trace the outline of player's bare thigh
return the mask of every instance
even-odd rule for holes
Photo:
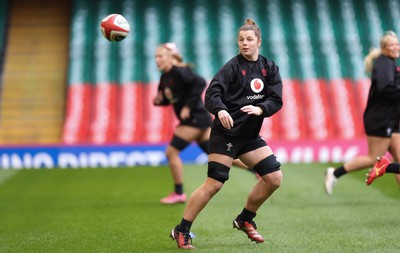
[[[389,150],[396,162],[400,162],[400,133],[393,133],[391,137],[391,140]]]
[[[386,153],[386,152],[389,148],[391,140],[391,138],[380,137],[374,136],[367,136],[368,148],[368,156],[374,159],[378,156],[381,156]]]
[[[196,141],[198,138],[202,136],[207,129],[203,129],[197,128],[190,126],[183,125],[179,125],[175,130],[174,134],[180,138],[188,142]],[[209,134],[208,137],[209,139]]]

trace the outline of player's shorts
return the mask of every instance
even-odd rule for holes
[[[379,126],[379,127],[375,125],[369,125],[364,123],[364,125],[365,131],[368,136],[372,136],[385,137],[390,138],[393,132],[394,133],[400,133],[400,121],[392,121],[394,122],[390,122],[387,124]]]
[[[192,117],[186,120],[184,120],[180,121],[180,125],[192,126],[193,127],[201,129],[206,129],[211,126],[212,120],[212,119],[209,113],[204,113],[200,111],[201,112],[198,112],[192,113]]]
[[[235,159],[241,155],[265,146],[267,146],[267,144],[263,138],[259,136],[255,138],[245,137],[235,137],[217,134],[211,131],[209,147],[209,154],[215,153],[220,154],[226,155]]]

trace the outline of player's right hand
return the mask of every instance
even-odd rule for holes
[[[153,101],[154,105],[157,105],[161,104],[162,100],[163,102],[163,97],[161,92],[159,91],[155,97],[154,96]]]
[[[225,110],[222,110],[218,112],[218,117],[224,128],[225,127],[227,129],[231,129],[233,127],[233,123],[234,123],[232,118],[229,113]]]

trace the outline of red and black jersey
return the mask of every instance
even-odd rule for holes
[[[163,102],[159,105],[173,105],[175,113],[181,124],[202,128],[209,127],[211,124],[211,116],[205,108],[201,97],[206,85],[206,81],[201,77],[193,72],[190,67],[183,67],[173,66],[171,70],[167,73],[163,73],[160,78],[158,89],[163,94]],[[180,112],[185,105],[190,108],[190,119],[184,120],[185,121],[180,120]]]
[[[383,128],[389,125],[393,125],[393,122],[399,122],[400,118],[400,68],[396,64],[394,59],[381,55],[375,61],[371,77],[371,86],[369,92],[367,104],[364,114],[364,124],[367,132],[373,132],[377,129]]]
[[[283,106],[282,95],[282,82],[278,66],[272,61],[259,54],[258,61],[249,61],[239,54],[227,62],[218,72],[212,80],[206,92],[205,101],[205,106],[210,112],[216,116],[212,126],[214,131],[222,133],[231,136],[254,137],[258,136],[263,122],[264,117],[269,117],[276,113]],[[233,129],[225,129],[219,120],[217,115],[220,110],[227,110],[233,119],[234,123]],[[251,105],[260,107],[264,113],[260,116],[250,115],[239,110],[246,105]]]

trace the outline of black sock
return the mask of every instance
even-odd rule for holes
[[[340,166],[342,167],[337,167],[339,168],[335,169],[334,173],[333,173],[336,178],[338,178],[347,173],[347,172],[344,167],[345,166]]]
[[[398,163],[392,163],[388,165],[386,169],[387,174],[388,173],[391,173],[400,174],[400,164]]]
[[[181,184],[176,184],[174,185],[175,189],[175,193],[179,194],[183,194],[183,185]]]
[[[244,221],[251,222],[256,215],[256,213],[250,211],[244,208],[240,214],[239,214],[238,218],[242,221]]]
[[[186,220],[182,218],[181,222],[178,226],[177,230],[182,233],[189,233],[190,229],[192,225],[192,222]]]

